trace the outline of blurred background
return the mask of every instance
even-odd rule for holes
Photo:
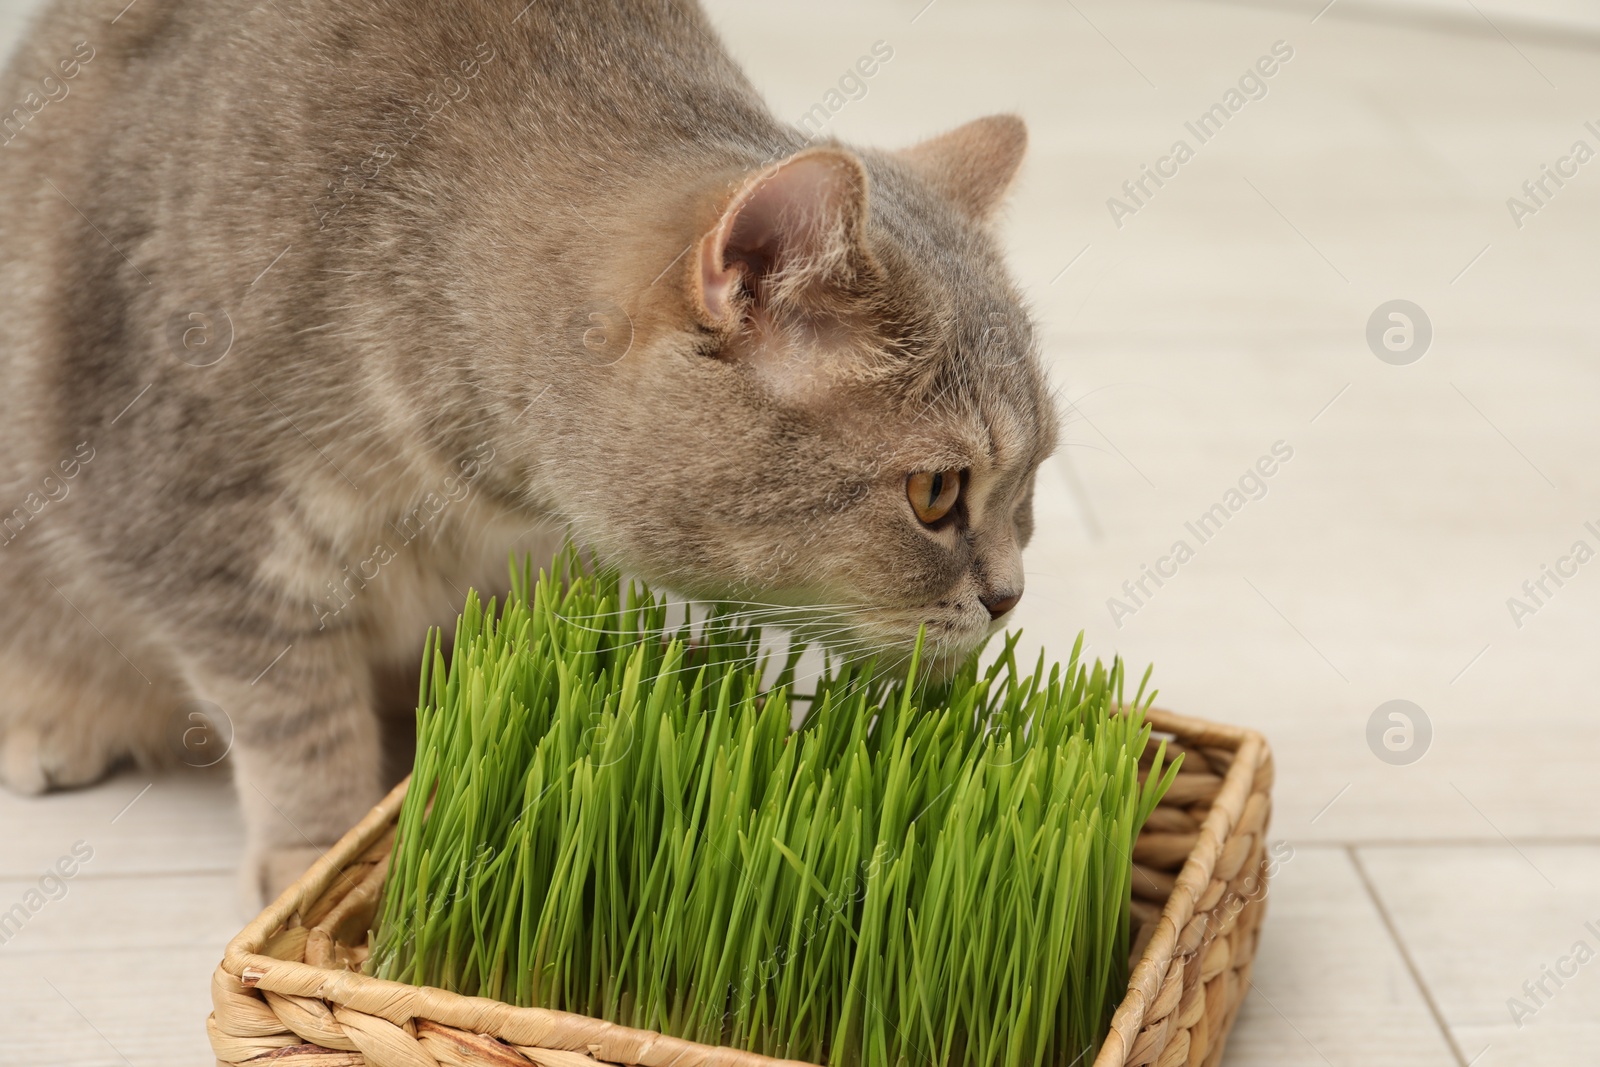
[[[1600,723],[1600,326],[1594,319],[1600,280],[1600,4],[1581,0],[1261,0],[1246,2],[708,0],[729,47],[780,117],[860,143],[899,147],[984,113],[1015,110],[1028,120],[1033,146],[1003,225],[1015,270],[1034,305],[1067,418],[1066,445],[1041,473],[1021,624],[1028,644],[1063,654],[1081,629],[1093,654],[1153,665],[1163,707],[1262,730],[1278,754],[1272,835],[1293,852],[1276,874],[1253,984],[1225,1059],[1232,1066],[1373,1064],[1495,1067],[1591,1061],[1600,1039]],[[149,1065],[212,1062],[203,1031],[209,974],[239,923],[233,879],[242,836],[227,776],[213,769],[150,779],[127,774],[90,790],[27,801],[0,792],[0,910],[37,887],[40,873],[79,843],[93,853],[65,893],[0,945],[0,1012],[11,1024],[0,1062]],[[0,51],[7,52],[34,4],[0,0]],[[840,82],[881,41],[893,52],[870,79]]]

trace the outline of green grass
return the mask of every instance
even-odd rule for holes
[[[608,572],[585,574],[568,554],[553,576],[513,570],[514,590],[501,608],[470,593],[447,661],[435,633],[424,661],[413,781],[405,803],[367,971],[385,978],[595,1016],[705,1042],[840,1066],[1071,1065],[1098,1045],[1126,983],[1131,842],[1177,767],[1138,780],[1137,761],[1147,742],[1145,683],[1124,708],[1122,667],[1079,664],[1080,638],[1067,665],[1021,672],[1011,635],[994,665],[981,672],[975,660],[937,687],[875,676],[870,665],[837,667],[816,682],[802,726],[790,731],[796,651],[764,688],[758,629],[720,612],[694,631],[667,627],[665,604]]]

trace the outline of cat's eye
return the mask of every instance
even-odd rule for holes
[[[962,486],[962,471],[957,469],[935,472],[917,472],[910,475],[907,481],[907,496],[914,512],[919,520],[928,526],[936,526],[949,516],[959,500]]]

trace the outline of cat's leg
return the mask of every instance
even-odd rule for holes
[[[242,874],[247,901],[269,901],[307,869],[382,797],[382,746],[368,667],[359,649],[334,637],[300,636],[274,661],[269,654],[228,657],[236,662],[221,667],[217,658],[185,666],[197,693],[222,708],[232,726],[234,775],[246,827],[248,853]]]
[[[32,794],[93,784],[122,761],[149,767],[175,762],[171,742],[174,717],[183,711],[183,690],[165,654],[123,625],[114,603],[94,597],[94,590],[50,584],[37,568],[10,559],[2,577],[6,603],[0,631],[0,783],[16,792]]]

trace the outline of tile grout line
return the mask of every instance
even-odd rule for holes
[[[1458,1067],[1472,1067],[1468,1063],[1411,953],[1405,944],[1389,911],[1379,895],[1354,846],[1346,846],[1347,854],[1382,922],[1444,1040]]]

